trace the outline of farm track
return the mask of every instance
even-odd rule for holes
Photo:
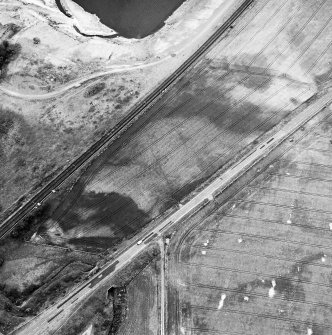
[[[265,218],[263,219],[258,218],[254,217],[237,215],[233,214],[227,214],[222,217],[227,218],[245,219],[249,221],[265,222],[272,223],[278,225],[284,226],[287,225],[287,226],[290,224],[277,220],[273,220]],[[291,224],[296,227],[303,228],[318,230],[324,231],[326,232],[331,231],[328,229],[315,226],[315,227],[293,223]],[[317,246],[322,247],[321,245],[311,244],[309,245],[313,246]],[[320,222],[316,220],[312,222]],[[322,223],[325,221],[319,221]],[[215,229],[211,229],[212,232]],[[198,229],[201,230],[205,230],[203,229]]]
[[[201,57],[207,52],[210,48],[229,28],[248,7],[252,4],[254,0],[245,0],[242,4],[220,28],[189,58],[169,77],[158,87],[142,102],[135,108],[122,120],[112,129],[72,163],[62,172],[26,203],[2,223],[0,229],[0,238],[2,238],[14,229],[15,225],[28,215],[35,207],[37,203],[42,202],[52,194],[52,190],[57,188],[63,184],[74,172],[113,141],[129,127],[158,100],[163,91],[167,89],[189,68]]]
[[[297,175],[288,173],[289,174],[283,174],[271,173],[270,176],[274,176],[287,178],[300,179],[312,181],[313,181],[332,182],[332,179],[326,179],[318,177],[314,177],[302,176]],[[313,195],[317,195],[319,194],[315,194]],[[301,170],[304,171],[306,170]],[[254,186],[253,187],[254,189]]]
[[[236,295],[238,294],[242,296],[244,296],[247,294],[242,291],[238,289],[232,289],[230,288],[213,285],[201,284],[202,283],[196,284],[191,283],[186,281],[185,285],[189,287],[198,288],[209,289],[216,290],[222,292],[228,292]],[[294,302],[298,302],[306,305],[313,306],[318,306],[326,308],[332,308],[332,304],[319,303],[312,301],[307,301],[303,302],[302,300],[298,299],[293,299]],[[266,294],[256,293],[252,293],[251,291],[250,295],[251,297],[255,297],[262,298],[266,300],[268,300],[269,299]],[[285,301],[287,301],[287,299],[283,297],[275,297],[276,300]]]
[[[218,270],[222,270],[228,272],[239,274],[246,274],[250,275],[270,278],[274,278],[278,279],[280,277],[278,276],[277,276],[273,273],[257,272],[245,270],[241,270],[234,268],[218,266],[208,265],[200,263],[193,263],[179,262],[182,266],[195,267],[199,267],[207,269]],[[323,283],[306,280],[302,280],[301,279],[297,280],[289,280],[295,283],[299,283],[312,285],[318,287],[328,288],[328,289],[332,288],[332,285],[323,284]]]
[[[56,98],[65,93],[71,89],[80,87],[83,84],[95,79],[102,78],[109,75],[117,73],[123,73],[151,67],[156,66],[161,63],[165,62],[165,58],[160,60],[146,64],[140,64],[129,66],[123,66],[120,68],[114,68],[114,66],[110,66],[109,70],[105,70],[94,73],[80,78],[66,85],[57,88],[53,91],[48,93],[36,94],[25,94],[15,91],[9,89],[3,86],[0,86],[0,91],[9,96],[16,98],[35,101],[36,100],[46,100]],[[31,28],[30,25],[27,29]]]
[[[293,208],[300,211],[311,212],[326,214],[332,214],[332,211],[321,210],[312,208],[304,207],[298,207],[290,205],[286,205],[273,203],[262,201],[241,200],[240,200],[236,203],[250,204],[267,205],[273,207],[289,209],[291,209]]]
[[[307,195],[315,197],[315,196],[325,198],[332,198],[332,195],[327,195],[316,193],[301,191],[297,191],[288,189],[280,188],[276,188],[272,187],[270,188],[262,186],[251,186],[247,188],[250,189],[262,191],[266,191],[270,190],[272,191],[289,193],[301,195]],[[314,178],[302,178],[298,177],[297,179],[313,180],[318,181],[323,181],[322,179]],[[329,182],[332,180],[325,180]]]
[[[221,230],[213,229],[196,229],[202,232],[212,232],[215,234],[221,234],[228,235],[241,236],[249,238],[253,238],[265,240],[269,240],[279,242],[296,245],[312,247],[321,248],[331,250],[332,248],[328,246],[319,245],[319,244],[308,243],[297,241],[279,238],[271,236],[259,234],[255,234],[245,233],[242,231],[229,231],[225,229]],[[266,220],[261,220],[262,222],[266,222]],[[311,228],[314,229],[316,228]]]
[[[265,313],[267,314],[263,314],[252,312],[250,312],[234,309],[227,308],[226,312],[231,313],[237,314],[243,316],[252,316],[260,318],[268,319],[279,320],[289,323],[294,323],[299,324],[305,326],[307,326],[307,321],[295,318],[289,318],[280,316],[276,316],[271,314]],[[210,307],[195,305],[190,306],[195,309],[199,309],[209,311],[219,311],[217,310],[219,309]],[[317,326],[331,329],[332,328],[332,324],[315,323]]]

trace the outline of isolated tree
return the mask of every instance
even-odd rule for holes
[[[6,39],[0,44],[0,75],[3,75],[5,68],[18,54],[21,48],[22,47],[18,44],[13,44],[9,43]]]
[[[38,37],[34,37],[33,39],[33,43],[35,44],[39,44],[41,42],[39,38]]]

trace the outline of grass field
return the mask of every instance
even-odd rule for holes
[[[11,239],[6,239],[0,245],[0,332],[7,333],[20,323],[39,312],[44,308],[55,302],[59,297],[67,292],[86,275],[100,258],[92,254],[73,252],[63,248],[19,242]]]
[[[331,199],[332,195],[331,163],[332,115],[331,110],[324,112],[329,117],[316,127],[298,131],[294,143],[283,144],[281,148],[285,152],[278,159],[269,163],[241,192],[236,198],[232,199],[226,209],[217,206],[205,216],[201,213],[192,219],[192,228],[183,234],[174,250],[170,278],[172,278],[169,294],[169,331],[176,334],[279,335],[315,334],[324,335],[332,334],[332,301],[331,297],[332,271],[332,251],[331,247],[332,227]]]
[[[332,25],[330,12],[331,4],[326,1],[318,1],[310,5],[294,0],[278,2],[262,0],[257,2],[235,25],[219,43],[171,89],[167,92],[161,100],[124,135],[113,144],[92,164],[72,191],[65,197],[64,202],[46,224],[48,239],[56,238],[52,232],[56,231],[64,243],[100,248],[113,246],[141,229],[151,219],[179,201],[220,168],[233,159],[235,155],[246,148],[317,91],[317,75],[322,83],[329,79],[330,36]]]

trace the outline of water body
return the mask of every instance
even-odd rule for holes
[[[72,17],[72,15],[65,10],[61,3],[61,0],[55,0],[56,4],[61,12],[68,17]]]
[[[122,36],[128,38],[142,38],[158,30],[163,26],[165,21],[185,0],[73,0],[88,12],[97,15],[100,19],[102,23],[114,30]]]

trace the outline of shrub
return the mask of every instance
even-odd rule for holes
[[[19,53],[22,47],[18,44],[11,44],[6,40],[1,43],[0,44],[0,71],[1,76],[4,76],[4,73],[7,66],[10,62],[16,58]]]
[[[30,238],[34,230],[35,231],[36,230],[40,223],[42,223],[48,217],[50,209],[50,205],[47,203],[41,207],[33,213],[25,218],[19,223],[17,224],[11,233],[11,237],[23,240],[26,238]]]
[[[40,43],[40,39],[38,37],[34,37],[33,39],[33,43],[37,45],[38,44]]]
[[[7,135],[10,130],[14,125],[14,120],[13,115],[10,111],[6,110],[0,108],[0,138]]]
[[[87,98],[95,95],[101,92],[105,87],[106,86],[105,83],[98,83],[88,88],[84,94],[84,97]]]

